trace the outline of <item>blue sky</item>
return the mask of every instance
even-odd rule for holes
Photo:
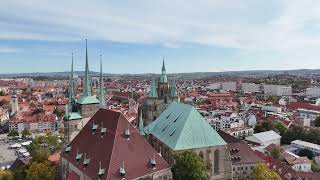
[[[71,53],[75,53],[75,70],[83,70],[85,61],[85,38],[88,38],[90,69],[99,71],[99,54],[103,54],[104,72],[109,73],[158,73],[161,69],[162,59],[164,55],[168,72],[196,72],[246,70],[320,68],[320,1],[312,0],[239,0],[235,1],[213,0],[188,1],[182,0],[134,0],[110,1],[92,0],[88,1],[80,0],[30,0],[26,1],[14,0],[0,1],[0,73],[68,71],[70,69]]]

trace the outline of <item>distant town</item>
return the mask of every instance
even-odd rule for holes
[[[92,72],[89,68],[90,63],[86,48],[86,55],[84,71],[74,71],[74,59],[70,56],[70,72],[55,74],[3,75],[0,81],[0,118],[1,122],[0,133],[0,158],[1,176],[11,179],[61,179],[65,180],[82,179],[152,179],[160,180],[181,179],[231,179],[235,180],[250,179],[317,179],[320,175],[320,72],[316,70],[238,72],[214,73],[195,73],[175,74],[173,70],[166,66],[164,58],[158,74],[124,75],[103,74],[108,70],[103,68],[101,55],[100,72]]]

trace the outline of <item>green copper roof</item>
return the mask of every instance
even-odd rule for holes
[[[169,147],[174,151],[191,149],[221,145],[225,145],[226,143],[219,135],[206,121],[194,107],[190,105],[184,104],[174,101],[169,106],[166,110],[161,113],[159,117],[145,128],[145,132],[154,136]]]
[[[72,106],[73,107],[75,105],[74,92],[73,75],[74,74],[73,69],[73,54],[72,52],[72,56],[71,71],[69,85],[69,90],[68,103],[66,109],[64,118],[66,119],[64,120],[71,120],[80,119],[82,118],[80,114],[77,112],[72,112],[73,110]]]
[[[144,128],[142,116],[142,110],[140,110],[139,119],[138,129],[141,136],[142,134],[143,136],[146,135],[144,131]]]
[[[85,72],[83,83],[83,95],[81,96],[91,96],[91,90],[90,79],[89,70],[88,59],[87,44],[87,38],[86,41],[86,57]]]
[[[153,78],[150,85],[150,90],[148,96],[148,97],[152,97],[157,98],[158,96],[157,89],[156,88],[156,84],[154,78]]]
[[[102,64],[102,55],[100,55],[100,81],[99,90],[99,94],[100,108],[104,108],[106,107],[105,100],[105,96],[104,83],[103,79]]]
[[[100,103],[98,99],[97,100],[96,96],[81,96],[77,101],[77,103],[82,104],[96,104]]]
[[[170,93],[170,97],[177,97],[177,90],[175,80],[173,79],[172,81]]]
[[[76,112],[72,112],[68,114],[70,115],[69,116],[68,120],[71,120],[82,119],[82,115],[81,117],[80,113]]]
[[[160,82],[163,83],[167,83],[168,81],[166,73],[166,71],[164,59],[163,58],[162,72],[160,76]]]

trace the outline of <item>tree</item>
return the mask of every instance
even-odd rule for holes
[[[319,116],[315,119],[314,123],[315,127],[320,127],[320,116]]]
[[[30,137],[32,134],[29,130],[25,129],[22,131],[22,138]]]
[[[0,101],[0,106],[2,106],[9,103],[7,100],[3,99],[1,100]]]
[[[271,152],[271,156],[277,159],[279,159],[280,155],[280,151],[278,147],[274,147]]]
[[[50,132],[49,132],[44,136],[40,136],[35,138],[32,142],[27,148],[31,156],[33,161],[41,162],[47,159],[50,154],[53,154],[59,151],[61,147],[58,136]]]
[[[33,112],[32,114],[37,114],[46,112],[41,108],[36,108]]]
[[[0,169],[0,180],[13,180],[13,176],[11,172],[7,170],[4,170]]]
[[[63,117],[64,115],[64,110],[55,109],[53,112],[53,114],[55,114],[59,117]]]
[[[275,124],[274,122],[274,127],[277,131],[278,132],[279,132],[281,136],[286,133],[287,129],[287,128],[284,124],[280,122],[276,122]]]
[[[311,150],[307,149],[303,149],[297,154],[300,156],[305,156],[309,158],[310,159],[311,159],[315,156],[313,152]]]
[[[206,167],[204,163],[200,157],[194,152],[188,151],[186,151],[177,155],[176,156],[176,163],[172,166],[173,179],[178,180],[184,180],[188,179],[197,180],[208,180],[208,176],[206,173]]]
[[[27,180],[37,180],[39,179],[44,180],[54,180],[56,177],[56,167],[52,165],[49,161],[45,161],[43,162],[32,162],[29,167],[26,171],[27,176],[26,177]]]
[[[0,91],[0,96],[5,96],[7,94],[3,91]]]
[[[253,130],[254,130],[254,133],[260,133],[265,131],[265,129],[263,129],[261,125],[259,125],[259,124],[255,126]]]
[[[19,136],[19,132],[15,130],[11,130],[8,134],[8,135],[6,136],[11,137]]]
[[[258,163],[254,170],[253,175],[253,180],[281,180],[281,177],[274,171],[269,169],[267,165],[268,164],[262,163]]]
[[[263,129],[261,125],[256,125],[254,128],[254,132],[257,133],[264,132],[265,131],[264,127]]]

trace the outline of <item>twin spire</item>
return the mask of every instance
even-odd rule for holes
[[[100,76],[99,83],[100,81],[99,88],[99,96],[100,108],[106,108],[105,99],[104,81],[103,80],[102,64],[102,55],[100,55]]]
[[[100,78],[99,97],[99,101],[97,100],[95,96],[92,96],[91,87],[91,83],[89,67],[88,57],[87,38],[86,41],[86,55],[85,72],[83,82],[83,91],[82,95],[78,101],[76,102],[80,104],[85,104],[100,103],[100,107],[103,108],[105,108],[105,95],[103,78],[102,65],[102,55],[100,55]],[[75,101],[74,97],[73,68],[73,53],[72,55],[72,59],[71,70],[69,90],[69,100],[70,102],[74,102]]]
[[[91,96],[91,85],[89,73],[88,55],[87,46],[87,38],[86,41],[86,57],[85,72],[83,84],[83,96]]]

